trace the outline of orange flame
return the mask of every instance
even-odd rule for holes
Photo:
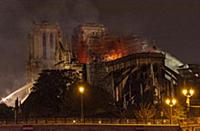
[[[118,50],[113,50],[109,53],[105,55],[104,56],[104,60],[106,61],[110,61],[118,59],[126,55],[127,54],[125,50],[117,49]]]
[[[104,36],[93,43],[89,43],[88,45],[87,41],[80,41],[77,47],[77,54],[79,62],[82,63],[87,64],[93,62],[110,61],[115,60],[134,53],[148,52],[152,52],[156,51],[156,48],[152,47],[147,45],[146,42],[140,41],[134,38],[124,37],[106,36]]]

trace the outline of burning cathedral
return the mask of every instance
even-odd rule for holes
[[[166,60],[169,55],[159,50],[149,41],[138,37],[134,35],[126,36],[119,36],[111,34],[109,32],[105,26],[100,24],[89,23],[80,25],[75,28],[72,36],[71,41],[65,39],[63,34],[59,26],[55,24],[50,24],[46,22],[41,23],[35,23],[31,33],[29,35],[29,59],[27,65],[28,81],[33,81],[37,79],[39,72],[45,69],[61,69],[72,68],[76,65],[79,69],[80,73],[82,73],[83,79],[89,83],[91,87],[102,87],[109,91],[117,102],[121,102],[125,108],[132,103],[141,101],[143,99],[143,95],[149,92],[154,92],[155,95],[150,97],[156,103],[160,102],[165,96],[175,96],[177,87],[179,84],[179,78],[175,69],[183,64],[177,60],[169,61],[173,64],[176,62],[172,70],[171,68],[166,66]]]
[[[91,23],[82,24],[74,28],[73,34],[70,40],[65,38],[58,24],[51,24],[47,22],[43,22],[41,23],[34,23],[32,30],[28,36],[28,45],[29,55],[27,63],[27,83],[33,83],[38,78],[40,71],[47,69],[74,69],[81,74],[83,79],[92,87],[103,87],[112,94],[114,100],[120,103],[125,108],[134,103],[138,103],[141,101],[147,99],[143,96],[154,94],[153,96],[149,96],[155,104],[163,101],[167,97],[179,96],[180,88],[186,75],[184,74],[191,70],[190,67],[195,67],[183,63],[168,53],[161,50],[156,47],[153,42],[139,37],[135,35],[112,35],[104,25]],[[25,99],[29,93],[27,91],[33,86],[28,86],[19,91],[12,94],[20,99]],[[193,83],[198,83],[199,79],[197,78],[200,74],[196,67],[192,72],[194,75],[191,74],[186,78],[192,80],[195,75],[197,79]],[[12,101],[9,96],[4,102],[8,104]],[[27,92],[25,93],[19,93],[21,92]]]

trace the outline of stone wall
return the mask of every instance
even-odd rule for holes
[[[8,126],[0,126],[0,131],[36,131],[181,131],[181,128],[178,126],[139,126],[121,125],[31,125],[33,126],[29,125],[30,126],[16,125],[10,126],[6,125]]]

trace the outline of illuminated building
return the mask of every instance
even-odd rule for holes
[[[69,50],[69,44],[64,38],[61,31],[59,26],[56,24],[50,24],[46,22],[41,22],[43,23],[34,23],[32,30],[29,35],[28,38],[29,40],[28,45],[29,55],[27,65],[27,72],[28,78],[27,76],[28,81],[33,81],[38,78],[38,74],[44,69],[53,69],[57,68],[57,69],[61,68],[62,69],[65,65],[62,63],[70,63],[71,58],[71,54]]]
[[[110,34],[108,30],[102,24],[91,24],[93,23],[79,25],[74,30],[71,41],[71,45],[72,51],[70,48],[70,43],[65,40],[59,26],[55,24],[51,24],[44,22],[39,24],[35,23],[32,30],[29,35],[29,57],[27,62],[28,82],[36,80],[38,78],[38,74],[44,69],[75,69],[79,72],[84,74],[84,79],[88,82],[91,87],[99,87],[104,88],[109,91],[117,102],[122,102],[124,107],[126,107],[138,101],[143,97],[146,92],[152,91],[155,95],[150,97],[154,97],[152,102],[157,103],[164,99],[164,97],[171,96],[176,96],[177,89],[180,84],[180,75],[178,69],[184,64],[166,52],[164,52],[155,47],[153,43],[145,39],[139,38],[138,36],[134,35],[123,36]],[[24,91],[27,95],[26,90],[32,86],[24,87]],[[19,96],[16,94],[23,94],[18,91],[13,95]],[[17,97],[21,100],[25,98]],[[83,66],[85,70],[81,70]]]
[[[95,41],[101,38],[106,32],[106,28],[102,25],[101,24],[87,23],[88,24],[84,24],[77,26],[74,30],[74,32],[72,38],[72,47],[74,54],[78,61],[82,64],[88,64],[90,60],[90,54],[91,46],[95,46],[93,45],[91,45],[96,43]],[[97,44],[96,46],[98,46]]]

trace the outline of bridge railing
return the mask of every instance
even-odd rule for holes
[[[147,124],[149,125],[154,124],[161,125],[166,124],[170,124],[170,120],[168,119],[149,119],[148,121],[132,119],[120,119],[102,118],[86,118],[83,120],[82,120],[78,118],[31,118],[29,119],[18,119],[17,121],[13,120],[0,120],[0,124],[6,124],[4,125],[11,124],[45,124]],[[180,124],[180,121],[176,120],[172,121],[172,124]]]

